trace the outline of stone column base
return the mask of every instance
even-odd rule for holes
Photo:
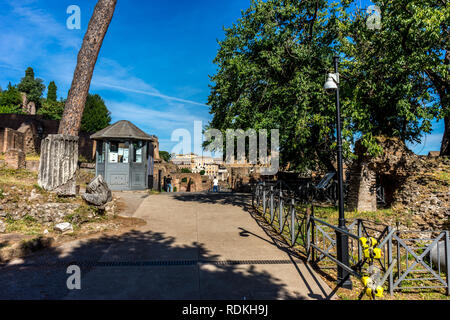
[[[77,193],[75,172],[77,171],[78,159],[78,137],[65,135],[50,135],[41,142],[41,156],[40,160],[38,182],[39,186],[48,191],[54,192],[63,196],[75,196]]]

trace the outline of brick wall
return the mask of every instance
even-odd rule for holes
[[[367,162],[355,162],[349,174],[348,181],[348,195],[347,200],[348,210],[351,211],[356,210],[360,212],[373,212],[377,211],[376,182],[376,174],[369,166]]]
[[[16,149],[23,150],[24,148],[24,137],[23,133],[20,132],[9,128],[0,128],[0,151],[1,153],[5,153],[10,149]]]
[[[59,127],[59,121],[53,120],[45,120],[42,116],[38,115],[1,114],[0,115],[0,152],[5,153],[9,148],[13,148],[10,144],[12,140],[5,140],[4,137],[5,128],[11,129],[19,132],[23,135],[24,143],[21,147],[26,154],[39,154],[42,139],[51,134],[57,134]],[[95,157],[94,148],[94,143],[90,138],[90,134],[82,132],[79,135],[79,154],[89,161],[93,161]],[[42,135],[39,137],[39,130],[42,130]]]

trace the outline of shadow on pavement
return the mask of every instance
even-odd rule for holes
[[[249,210],[252,208],[251,204],[252,194],[233,193],[222,193],[217,193],[175,193],[172,197],[176,200],[186,202],[196,202],[208,204],[213,204],[230,205],[237,206],[245,210]]]
[[[46,299],[58,300],[63,299],[136,299],[181,300],[204,299],[212,300],[273,299],[303,299],[299,293],[289,293],[282,282],[266,271],[260,271],[254,266],[242,264],[210,263],[220,258],[207,252],[202,244],[194,243],[182,246],[175,246],[175,238],[169,237],[162,233],[135,230],[119,236],[105,236],[73,243],[68,247],[51,248],[12,264],[0,267],[0,299],[22,300],[27,299],[37,300]],[[81,290],[69,291],[66,284],[69,275],[66,268],[72,264],[81,267]]]

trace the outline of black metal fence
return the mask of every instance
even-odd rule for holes
[[[335,268],[339,266],[343,268],[358,279],[363,279],[368,272],[373,274],[375,269],[381,274],[380,278],[381,286],[386,282],[389,293],[393,295],[395,291],[408,291],[420,289],[446,289],[446,295],[450,295],[450,248],[449,231],[432,231],[428,232],[410,231],[401,231],[389,226],[362,219],[357,219],[350,223],[347,232],[315,216],[315,206],[309,201],[310,197],[298,197],[296,193],[281,182],[264,182],[253,185],[252,204],[257,211],[285,240],[287,244],[304,253],[309,260],[321,268]],[[336,232],[347,234],[349,239],[349,249],[350,265],[344,265],[337,259],[336,244]],[[368,271],[367,266],[368,257],[365,253],[366,248],[361,242],[362,238],[369,239],[374,239],[375,247],[380,253],[380,258],[374,260]]]

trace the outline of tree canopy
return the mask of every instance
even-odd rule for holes
[[[57,100],[57,87],[54,81],[51,81],[49,84],[48,88],[47,97],[47,101],[51,101],[56,102]]]
[[[160,151],[159,154],[160,158],[167,162],[170,162],[171,158],[171,154],[169,152],[165,151]]]
[[[37,110],[40,106],[41,98],[44,91],[46,87],[43,83],[43,79],[35,78],[34,70],[30,67],[28,67],[25,72],[25,77],[23,77],[21,81],[17,86],[18,90],[21,92],[26,93],[28,101],[32,101],[36,104]]]
[[[420,0],[396,0],[394,1],[372,1],[380,8],[382,27],[378,30],[372,30],[366,26],[367,14],[356,10],[345,15],[340,24],[339,42],[341,51],[345,56],[343,67],[343,85],[345,89],[344,102],[351,111],[350,118],[353,132],[361,133],[366,147],[374,146],[373,135],[397,136],[406,142],[420,142],[423,133],[431,133],[431,120],[444,118],[449,112],[448,92],[449,76],[449,59],[448,55],[450,8],[444,1]]]
[[[103,129],[110,125],[111,121],[110,113],[105,104],[104,100],[97,94],[89,94],[87,98],[81,124],[81,130],[90,133],[94,133]]]
[[[374,1],[382,10],[382,29],[373,31],[366,24],[368,15],[353,8],[350,1],[342,1],[339,5],[322,0],[301,1],[297,0],[254,0],[234,26],[225,29],[225,39],[219,42],[219,51],[214,61],[218,67],[217,73],[212,77],[211,93],[208,101],[213,119],[207,127],[221,130],[232,129],[280,129],[281,165],[300,170],[315,168],[318,163],[329,170],[334,170],[336,140],[335,131],[336,112],[334,96],[327,96],[323,90],[326,73],[332,71],[332,56],[339,55],[342,61],[340,66],[344,147],[345,156],[349,157],[354,140],[361,138],[371,154],[375,155],[381,151],[373,137],[377,135],[399,136],[403,141],[418,141],[422,134],[431,130],[431,119],[445,115],[445,102],[436,98],[430,75],[426,76],[426,69],[434,70],[443,76],[448,75],[443,56],[443,35],[448,28],[448,7],[434,1]]]
[[[14,107],[14,109],[21,110],[22,98],[20,92],[16,87],[11,85],[11,83],[9,83],[7,89],[7,90],[0,92],[0,106],[5,107],[5,106]],[[3,112],[1,113],[5,113],[7,112]]]

